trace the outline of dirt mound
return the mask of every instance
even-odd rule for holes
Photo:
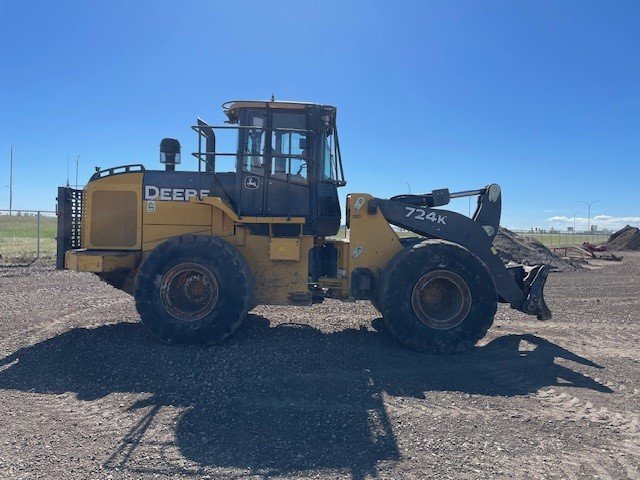
[[[640,229],[636,227],[632,227],[628,225],[610,236],[608,241],[606,244],[607,250],[640,250]]]
[[[581,268],[579,265],[563,258],[550,250],[540,242],[532,238],[521,236],[505,228],[500,227],[499,231],[494,240],[493,244],[501,258],[506,262],[511,261],[529,265],[542,264],[546,264],[560,271],[572,271]]]

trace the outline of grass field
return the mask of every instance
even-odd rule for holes
[[[5,261],[18,260],[26,260],[35,258],[37,254],[38,244],[37,215],[0,215],[0,253]],[[47,215],[40,216],[40,257],[52,257],[55,255],[56,245],[55,239],[56,233],[56,217]]]

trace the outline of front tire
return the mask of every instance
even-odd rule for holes
[[[492,323],[497,307],[497,297],[492,278],[485,266],[475,255],[459,245],[440,240],[425,240],[402,251],[389,262],[381,277],[381,287],[378,298],[386,326],[397,339],[409,347],[422,352],[446,354],[460,352],[470,348],[483,338]]]
[[[247,262],[234,246],[216,237],[201,235],[186,235],[170,239],[156,247],[142,263],[135,278],[134,295],[137,309],[143,323],[163,342],[171,344],[210,344],[222,341],[234,332],[245,318],[253,298],[253,279]]]

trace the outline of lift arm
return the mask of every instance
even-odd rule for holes
[[[446,240],[461,245],[477,256],[486,266],[493,278],[496,290],[500,298],[519,311],[537,315],[540,320],[546,320],[552,316],[543,298],[543,289],[548,273],[548,266],[542,265],[531,267],[520,265],[512,265],[506,267],[492,245],[494,238],[498,231],[501,211],[501,191],[499,185],[493,184],[483,189],[449,194],[448,190],[436,190],[430,194],[420,195],[404,195],[387,199],[374,198],[369,202],[368,209],[373,214],[378,208],[390,224],[400,227],[426,237]],[[474,215],[470,218],[455,212],[434,207],[449,203],[449,198],[478,195],[478,204]]]

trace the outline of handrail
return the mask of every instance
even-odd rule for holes
[[[227,153],[223,152],[206,152],[192,152],[191,155],[197,158],[197,157],[205,155],[214,155],[229,156],[246,156],[261,157],[282,158],[297,158],[307,160],[313,160],[313,156],[306,156],[299,154],[276,154],[278,153],[266,154],[243,153],[231,152]]]
[[[134,171],[138,171],[142,172],[146,170],[143,164],[130,164],[110,168],[102,170],[97,169],[95,173],[91,176],[90,181],[91,181],[113,175],[127,173]],[[122,169],[124,171],[117,171]]]
[[[254,130],[266,130],[280,132],[309,133],[316,133],[312,130],[308,129],[278,128],[276,127],[265,127],[245,125],[218,125],[214,126],[206,125],[192,125],[191,128],[192,130],[197,131],[204,129],[230,129],[247,130],[245,129]]]

